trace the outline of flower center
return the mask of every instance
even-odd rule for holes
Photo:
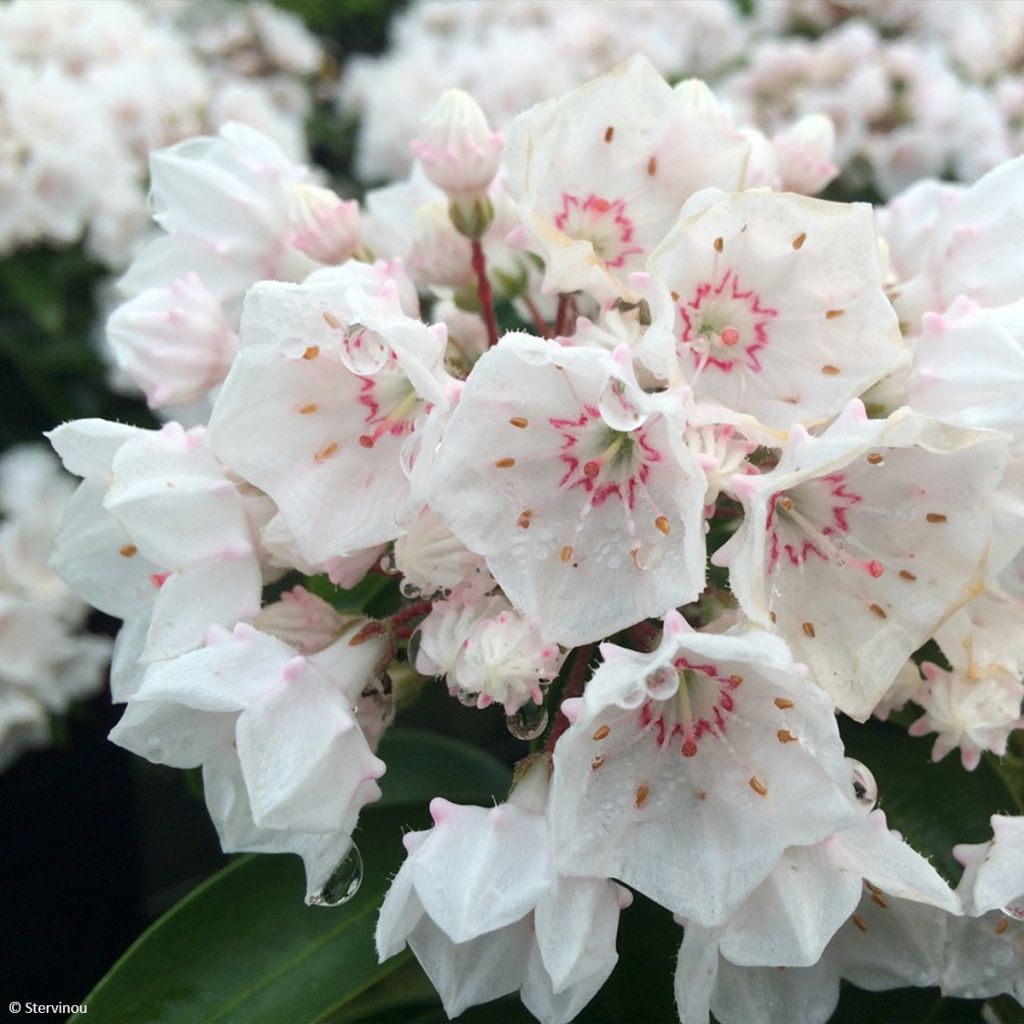
[[[591,194],[584,199],[569,193],[562,193],[562,210],[554,216],[554,222],[558,229],[573,238],[589,241],[598,257],[608,266],[621,267],[629,256],[643,253],[643,247],[632,243],[634,228],[632,221],[626,216],[626,204],[622,199],[610,200]]]
[[[359,437],[359,444],[365,448],[372,448],[385,433],[397,437],[411,432],[415,415],[422,403],[420,396],[414,391],[406,378],[400,374],[381,373],[374,376],[362,378],[362,386],[359,400],[366,410],[364,417],[364,431]]]

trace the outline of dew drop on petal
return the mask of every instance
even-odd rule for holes
[[[468,707],[476,707],[478,703],[479,693],[462,690],[458,690],[456,696],[460,703]]]
[[[1020,921],[1024,921],[1024,894],[1020,899],[1009,905],[1000,908],[1002,913],[1008,917]]]
[[[867,810],[872,809],[877,801],[878,793],[877,784],[873,775],[867,767],[860,762],[848,757],[846,761],[851,771],[851,781],[854,799]]]
[[[513,714],[506,717],[506,725],[510,733],[516,738],[522,740],[533,740],[543,733],[548,723],[548,714],[546,708],[531,701],[525,704]]]
[[[309,906],[336,907],[349,902],[358,893],[363,877],[363,864],[359,849],[353,841],[345,855],[336,866],[320,890],[308,899]]]

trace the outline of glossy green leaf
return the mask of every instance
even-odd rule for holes
[[[364,811],[356,837],[366,867],[362,885],[355,899],[338,908],[306,908],[301,860],[291,855],[241,856],[202,885],[155,923],[127,952],[86,999],[87,1014],[73,1019],[79,1024],[100,1019],[106,1024],[246,1022],[346,1020],[345,1007],[404,964],[407,954],[378,965],[372,939],[378,906],[404,855],[400,837],[406,829],[427,827],[426,797],[441,795],[482,803],[504,796],[510,782],[508,771],[478,750],[432,735],[396,729],[381,750],[390,767],[383,783],[387,798]]]
[[[864,724],[844,723],[843,733],[848,755],[862,761],[875,776],[879,792],[879,807],[886,812],[890,827],[898,830],[915,849],[931,858],[936,868],[952,881],[959,877],[960,869],[952,855],[953,844],[984,842],[991,838],[990,815],[997,813],[1022,813],[1019,797],[989,759],[983,759],[975,771],[967,773],[954,752],[936,764],[929,759],[933,737],[913,738],[897,725],[872,720]]]

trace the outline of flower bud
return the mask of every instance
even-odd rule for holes
[[[355,200],[343,200],[329,188],[300,183],[289,191],[289,218],[294,231],[291,241],[293,247],[320,262],[329,265],[341,264],[354,255],[360,242],[359,206]]]
[[[772,143],[777,161],[779,176],[785,189],[812,196],[818,193],[838,175],[839,169],[832,159],[835,143],[835,129],[830,119],[824,114],[813,114],[802,118],[786,131],[773,137]]]
[[[475,100],[461,90],[451,89],[444,92],[431,112],[425,119],[423,137],[412,142],[412,149],[420,160],[429,179],[455,200],[478,198],[484,194],[498,171],[503,143],[500,133],[492,132],[485,115]]]
[[[107,335],[112,352],[118,364],[143,390],[152,408],[197,401],[223,380],[238,348],[238,339],[218,302],[195,273],[189,273],[165,287],[150,287],[114,311],[107,324]]]

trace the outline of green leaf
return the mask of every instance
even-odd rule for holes
[[[132,946],[86,999],[87,1013],[72,1019],[78,1024],[100,1019],[106,1024],[229,1022],[352,1020],[345,1008],[405,963],[408,953],[378,965],[373,940],[377,911],[389,883],[404,856],[401,838],[406,828],[428,825],[423,799],[439,794],[482,803],[504,795],[510,782],[508,771],[478,750],[439,736],[397,729],[381,747],[390,769],[382,784],[387,798],[365,810],[356,836],[366,870],[356,898],[339,908],[308,908],[303,903],[304,886],[301,860],[291,855],[240,856],[164,915]]]
[[[1019,814],[1022,810],[1018,796],[990,760],[984,758],[974,772],[965,771],[955,752],[936,764],[929,759],[933,737],[913,738],[896,725],[872,720],[862,725],[843,721],[843,734],[848,755],[861,761],[869,768],[878,783],[879,807],[886,812],[889,825],[902,833],[910,845],[933,860],[934,866],[950,880],[958,879],[961,870],[952,855],[953,844],[985,842],[991,838],[990,815],[997,813]]]

